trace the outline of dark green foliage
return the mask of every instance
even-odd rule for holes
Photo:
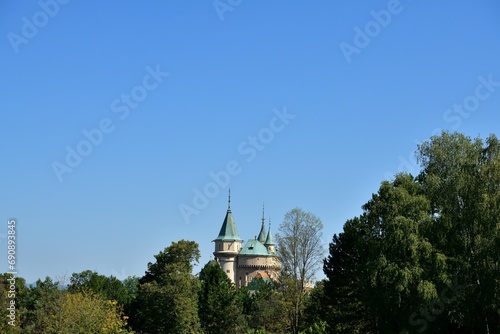
[[[0,274],[0,333],[21,333],[21,327],[26,321],[28,315],[27,309],[29,289],[25,285],[26,283],[24,279],[20,277],[16,277],[12,280],[13,275],[5,273],[6,274]],[[15,315],[14,319],[9,318],[10,314],[11,301],[14,301]],[[14,327],[8,324],[13,320]],[[13,283],[14,290],[11,290],[11,284]]]
[[[128,307],[136,295],[138,286],[138,277],[129,277],[123,282],[112,276],[108,277],[89,270],[87,270],[80,273],[73,273],[70,279],[70,283],[67,288],[68,291],[72,293],[89,291],[93,291],[97,294],[101,295],[109,300],[114,300],[124,307]]]
[[[197,262],[200,256],[198,244],[192,241],[181,240],[173,243],[163,251],[156,255],[156,263],[148,263],[148,269],[145,276],[141,278],[137,298],[134,304],[132,316],[133,327],[145,333],[181,333],[195,333],[199,332],[198,303],[199,280],[191,274],[193,260]]]
[[[46,277],[44,281],[38,280],[35,285],[29,289],[27,300],[27,306],[28,314],[24,328],[27,333],[45,333],[51,325],[51,318],[60,311],[61,300],[65,292],[59,289],[59,282],[53,281],[50,277]]]
[[[332,333],[411,333],[418,332],[441,333],[500,333],[499,291],[500,217],[500,145],[495,136],[490,136],[485,143],[480,139],[473,140],[460,134],[444,132],[419,146],[418,157],[423,170],[415,180],[411,175],[399,174],[392,182],[384,181],[379,190],[363,208],[364,214],[346,222],[342,233],[334,235],[323,269],[328,278],[325,284],[325,294],[320,299],[328,306],[326,320]]]
[[[191,273],[193,268],[193,263],[199,261],[200,255],[197,242],[192,241],[181,240],[178,242],[174,242],[163,251],[156,255],[155,254],[156,263],[148,263],[148,269],[145,274],[140,280],[141,284],[147,283],[155,281],[161,283],[168,277],[164,275],[177,271]]]
[[[479,138],[472,139],[461,134],[444,132],[419,146],[419,159],[423,168],[419,178],[425,193],[430,200],[432,213],[435,218],[428,235],[431,242],[447,256],[448,275],[457,279],[464,287],[458,295],[456,301],[450,307],[450,327],[477,332],[500,332],[499,302],[500,298],[500,241],[500,145],[498,140],[493,134],[484,141]]]
[[[239,289],[240,295],[243,302],[243,312],[247,320],[248,326],[252,331],[251,333],[286,333],[289,326],[283,295],[278,287],[279,283],[275,282],[273,283],[266,283],[260,286],[258,290],[250,292],[244,287]]]
[[[216,261],[210,261],[204,267],[199,275],[201,286],[198,302],[200,322],[205,334],[234,333],[240,332],[242,327],[244,327],[242,313],[242,304],[238,298],[236,289],[234,285],[224,272]]]
[[[326,320],[330,312],[330,303],[326,301],[327,297],[325,293],[325,284],[326,280],[323,280],[316,283],[315,287],[307,294],[305,302],[304,319],[304,328],[310,329],[309,331],[313,333],[317,331],[324,327],[324,331],[326,331],[327,323],[326,325]]]

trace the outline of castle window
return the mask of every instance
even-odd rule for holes
[[[226,270],[227,273],[230,273],[230,270]]]

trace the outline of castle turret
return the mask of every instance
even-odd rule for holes
[[[271,230],[271,220],[269,223],[269,230],[267,235],[266,240],[264,244],[266,247],[268,252],[271,253],[275,253],[275,246],[272,235]]]
[[[241,249],[242,241],[238,234],[236,226],[232,214],[230,206],[230,194],[229,192],[228,207],[226,215],[217,238],[213,240],[215,243],[215,247],[214,256],[233,283],[235,283],[235,278],[237,267],[237,256]]]
[[[257,240],[263,244],[265,243],[266,239],[265,222],[264,211],[264,207],[263,205],[262,218],[262,222],[261,229],[257,238]]]

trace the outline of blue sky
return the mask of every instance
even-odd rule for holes
[[[0,252],[6,256],[7,219],[17,218],[18,273],[30,282],[48,276],[59,278],[88,269],[123,278],[130,275],[142,276],[153,256],[174,241],[189,239],[200,243],[202,265],[212,257],[213,245],[226,211],[228,186],[232,193],[231,207],[242,239],[258,235],[263,201],[275,235],[285,213],[297,206],[322,218],[325,249],[333,234],[341,232],[345,220],[361,214],[361,207],[384,180],[399,171],[418,172],[413,156],[416,145],[441,129],[459,131],[473,137],[498,133],[500,114],[500,4],[496,1],[372,1],[363,3],[348,1],[174,1],[21,1],[7,0],[0,3],[0,74],[0,150],[3,159],[0,165]],[[6,260],[0,260],[0,273],[8,270]],[[197,191],[207,196],[206,200],[194,198]],[[219,175],[219,184],[212,181],[211,173]]]

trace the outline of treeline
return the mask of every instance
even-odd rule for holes
[[[500,143],[493,134],[484,141],[480,138],[472,139],[461,134],[445,132],[419,145],[417,151],[417,160],[421,166],[421,172],[415,177],[405,174],[398,174],[393,181],[383,181],[378,191],[363,207],[363,214],[346,222],[342,233],[334,236],[329,248],[329,255],[324,263],[325,280],[319,319],[325,319],[332,333],[500,333]]]
[[[0,333],[234,333],[251,334],[292,333],[297,334],[348,333],[398,334],[405,333],[455,333],[494,334],[500,332],[500,143],[495,136],[472,139],[461,134],[445,132],[418,146],[417,157],[422,169],[419,175],[399,174],[392,180],[382,182],[380,188],[362,208],[362,214],[346,222],[341,233],[334,235],[325,258],[320,239],[322,223],[314,214],[296,208],[286,214],[277,234],[277,249],[283,263],[282,272],[277,282],[260,281],[257,289],[236,288],[215,261],[208,262],[198,275],[192,275],[193,266],[200,258],[197,242],[183,240],[173,243],[155,256],[143,277],[131,277],[122,282],[113,277],[106,277],[91,271],[73,274],[67,287],[62,289],[48,277],[29,289],[21,278],[16,279],[16,328],[7,324],[9,282],[1,275]],[[326,279],[309,288],[308,283],[318,266],[322,265]]]

